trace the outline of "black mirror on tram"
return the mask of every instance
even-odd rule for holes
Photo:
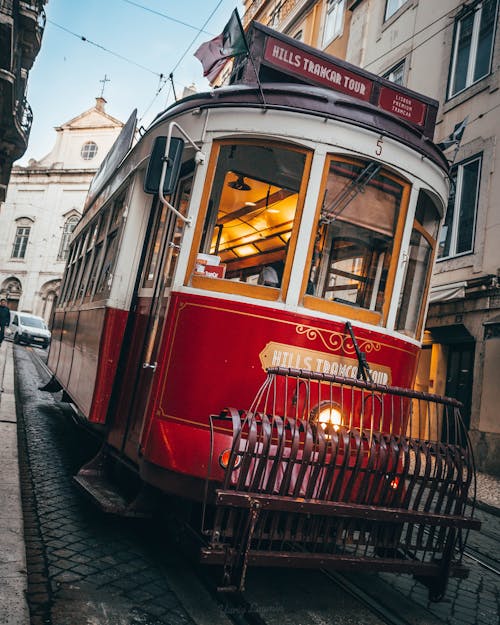
[[[159,190],[159,186],[162,173],[162,168],[165,161],[165,154],[167,137],[156,137],[149,161],[144,184],[144,191],[149,194],[157,194]],[[170,195],[174,190],[178,180],[181,166],[184,146],[183,139],[172,137],[171,138],[163,188],[163,195]]]

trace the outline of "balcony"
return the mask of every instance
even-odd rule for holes
[[[242,20],[242,24],[245,29],[251,21],[255,19],[260,9],[266,2],[266,0],[254,0],[249,7],[243,16]]]
[[[300,9],[312,3],[296,0],[282,0],[274,5],[264,0],[256,0],[250,4],[248,9],[245,13],[242,21],[244,28],[254,19],[278,31],[282,31],[285,24],[295,9]],[[267,10],[260,11],[266,4]]]
[[[26,151],[33,117],[31,109],[24,96],[22,85],[25,85],[25,80],[22,76],[0,69],[0,203],[5,194],[5,188],[9,178],[12,163],[23,155]]]
[[[42,39],[46,21],[46,17],[43,5],[46,3],[42,0],[33,1],[19,0],[18,4],[19,8],[17,30],[17,42],[22,51],[22,66],[27,70],[31,69],[34,61],[40,49]]]
[[[14,18],[12,12],[12,0],[0,0],[0,69],[10,71],[12,62],[13,48]]]
[[[13,15],[13,10],[14,0],[0,0],[0,14],[3,14],[11,16]]]

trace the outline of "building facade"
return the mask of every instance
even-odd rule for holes
[[[366,0],[350,4],[352,13],[347,59],[381,75],[391,76],[406,86],[440,101],[435,141],[442,142],[451,166],[449,203],[444,217],[432,284],[427,322],[418,380],[419,389],[456,397],[464,403],[463,416],[472,438],[477,465],[482,470],[500,475],[500,416],[498,412],[498,369],[500,365],[500,203],[500,175],[496,169],[497,147],[500,131],[500,39],[498,30],[499,0],[476,0],[465,2],[446,0],[436,3],[423,0]]]
[[[32,111],[26,100],[26,91],[29,72],[40,49],[45,23],[44,6],[47,0],[0,0],[0,205],[4,201],[13,163],[26,152],[32,121]]]
[[[56,129],[56,141],[52,150],[39,161],[31,159],[26,167],[13,166],[5,203],[0,214],[0,296],[7,299],[11,310],[23,310],[50,319],[53,304],[64,268],[71,234],[80,217],[89,185],[98,167],[121,130],[123,123],[105,112],[105,100],[97,97],[95,106]]]
[[[500,416],[498,412],[498,371],[500,367],[500,175],[496,168],[500,127],[500,70],[499,0],[442,0],[438,3],[429,0],[257,0],[245,2],[244,25],[254,19],[334,55],[440,101],[435,142],[442,142],[451,165],[449,202],[443,223],[432,283],[426,329],[417,382],[417,389],[456,397],[464,403],[463,415],[473,442],[477,465],[481,470],[500,475]]]

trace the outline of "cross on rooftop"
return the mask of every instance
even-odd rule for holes
[[[102,83],[102,87],[100,95],[101,98],[105,97],[104,96],[104,91],[106,84],[106,82],[110,82],[110,80],[107,76],[106,73],[104,77],[104,78],[98,82]]]

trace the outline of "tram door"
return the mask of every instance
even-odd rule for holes
[[[114,421],[107,440],[131,458],[137,458],[144,418],[159,357],[158,352],[168,306],[171,286],[185,225],[181,218],[177,217],[168,207],[157,201],[150,223],[143,258],[142,267],[136,287],[130,325],[126,332],[129,342],[125,350],[123,384],[118,393]],[[174,201],[175,206],[182,215],[186,213],[192,185],[193,173],[181,178]]]

